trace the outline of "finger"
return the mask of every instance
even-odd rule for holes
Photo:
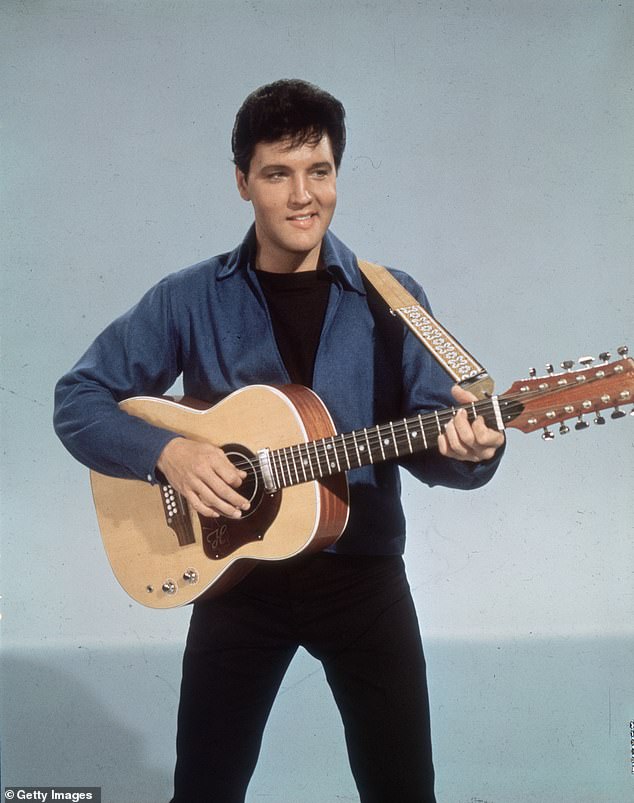
[[[239,469],[226,457],[225,453],[219,450],[219,454],[214,456],[210,462],[213,469],[218,476],[228,485],[234,488],[239,488],[247,474],[244,470]]]
[[[476,442],[476,437],[474,433],[466,411],[467,410],[461,409],[455,413],[453,420],[453,425],[458,439],[461,445],[468,449],[470,449]]]
[[[482,417],[478,417],[474,422],[472,428],[476,443],[481,446],[499,448],[504,442],[504,434],[497,430],[488,427],[485,421]]]
[[[439,434],[437,441],[437,447],[439,452],[444,456],[448,456],[448,452],[449,448],[446,435],[444,434]]]
[[[462,441],[456,425],[456,420],[454,419],[447,424],[444,431],[444,437],[446,444],[446,451],[443,453],[447,456],[454,457],[460,459],[467,459],[469,454],[469,447]]]
[[[189,489],[183,495],[192,509],[202,516],[209,518],[218,518],[221,514],[219,511],[203,502],[196,492]]]
[[[221,515],[230,518],[236,519],[241,517],[243,512],[247,510],[249,506],[248,501],[240,497],[238,504],[233,500],[230,501],[222,495],[214,492],[207,486],[203,485],[200,489],[191,491],[191,496],[187,496],[195,510],[205,515],[210,515],[216,517]]]
[[[223,514],[228,515],[227,510],[236,509],[245,511],[249,509],[250,505],[249,501],[230,486],[214,473],[213,475],[206,477],[202,487],[198,489],[198,494],[203,502],[220,510]]]
[[[458,384],[452,385],[451,391],[452,395],[457,402],[462,405],[465,404],[469,404],[478,400],[476,396],[470,392],[462,388]]]

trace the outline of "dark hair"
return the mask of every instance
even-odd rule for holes
[[[256,145],[260,142],[274,142],[288,139],[290,148],[299,147],[305,144],[317,144],[324,135],[328,135],[331,143],[336,169],[338,170],[345,146],[346,134],[344,121],[345,113],[344,107],[336,98],[312,84],[298,79],[282,79],[258,88],[247,97],[237,113],[232,134],[233,163],[247,176]]]

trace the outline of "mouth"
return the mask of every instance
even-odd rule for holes
[[[309,213],[304,213],[300,215],[289,216],[287,219],[290,223],[301,228],[309,227],[312,224],[313,220],[317,219],[318,215],[316,212],[311,212]]]

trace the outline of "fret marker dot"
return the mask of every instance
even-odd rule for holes
[[[359,451],[362,452],[365,450],[365,447],[362,445],[359,446]]]

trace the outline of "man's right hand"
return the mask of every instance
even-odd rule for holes
[[[209,517],[225,516],[229,518],[239,518],[250,506],[249,502],[235,490],[241,485],[246,473],[236,468],[219,447],[180,437],[170,440],[161,453],[157,462],[157,467],[173,487],[184,496],[191,506],[201,515]]]

